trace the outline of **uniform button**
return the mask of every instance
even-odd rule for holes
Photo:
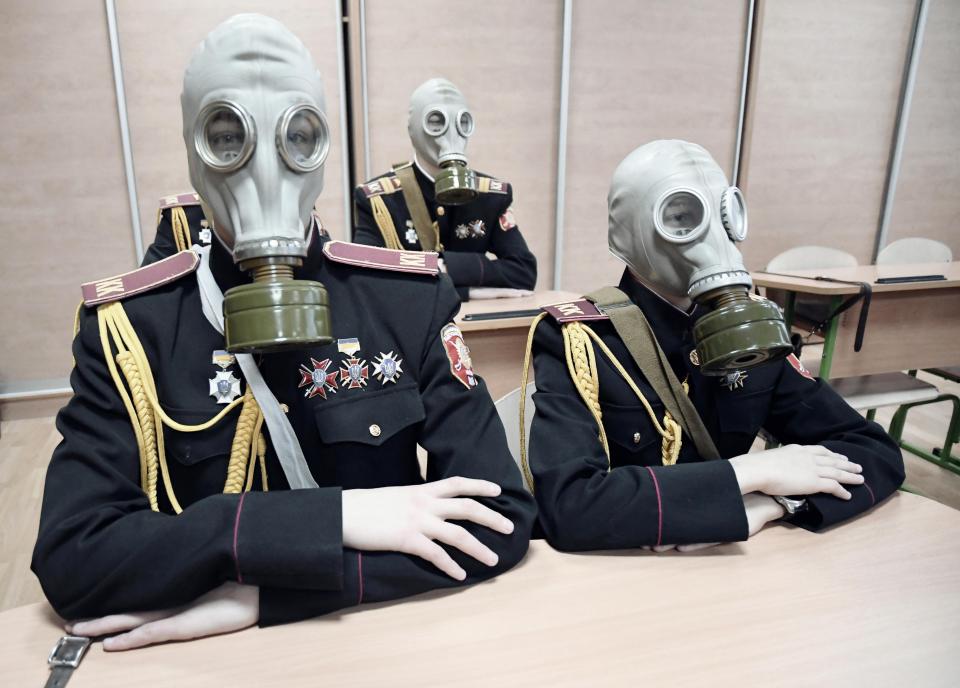
[[[280,405],[281,410],[285,413],[287,413],[289,412],[289,408],[286,404],[282,403]]]
[[[369,432],[371,436],[375,437],[379,437],[382,431],[378,424],[371,424],[369,427]]]
[[[445,210],[443,206],[438,206],[437,211],[436,211],[438,216],[442,216],[441,217],[445,215]]]
[[[634,444],[639,444],[641,440],[641,435],[639,432],[635,432],[633,436],[633,440]]]

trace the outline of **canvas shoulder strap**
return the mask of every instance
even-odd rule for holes
[[[601,312],[605,313],[633,359],[668,411],[680,424],[682,428],[693,440],[701,457],[711,460],[720,458],[719,453],[693,403],[684,391],[664,353],[658,343],[652,328],[639,307],[622,291],[614,287],[605,287],[586,295],[586,299],[594,303]]]
[[[404,199],[414,225],[422,251],[435,251],[439,249],[439,237],[432,221],[413,169],[413,163],[407,162],[400,164],[394,165],[393,170],[399,180]]]

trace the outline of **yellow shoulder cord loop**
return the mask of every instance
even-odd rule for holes
[[[602,422],[602,413],[599,401],[599,383],[594,350],[587,333],[593,334],[589,327],[578,321],[573,321],[562,326],[564,349],[568,370],[575,387],[583,400],[598,426],[599,438],[607,458],[607,470],[610,471],[610,451],[605,429]]]
[[[154,511],[159,511],[157,499],[157,474],[159,469],[168,500],[176,513],[181,513],[182,509],[174,493],[166,460],[163,433],[157,429],[163,425],[181,432],[199,432],[214,426],[248,397],[240,397],[224,407],[218,414],[206,422],[198,425],[185,425],[171,419],[160,406],[151,369],[144,350],[120,302],[113,302],[97,308],[101,342],[110,374],[131,420],[140,456],[141,485]],[[120,365],[123,375],[122,380],[116,364]]]
[[[188,250],[192,243],[189,227],[189,223],[184,208],[180,206],[171,207],[171,221],[173,237],[178,251]]]
[[[663,465],[675,465],[682,445],[682,435],[680,426],[669,412],[665,412],[662,425],[658,420],[651,406],[635,382],[615,355],[592,329],[581,323],[570,323],[579,325],[597,345],[630,387],[646,410],[655,428],[662,438],[661,455]],[[689,388],[685,381],[683,386],[685,393]]]
[[[229,494],[237,494],[244,490],[249,491],[252,481],[255,458],[256,459],[263,419],[259,406],[253,396],[252,392],[248,389],[243,398],[243,407],[239,416],[233,441],[226,479],[223,492]]]
[[[525,424],[525,411],[526,389],[528,383],[533,341],[536,329],[540,322],[547,316],[547,312],[542,312],[534,318],[528,331],[520,385],[519,412],[519,437],[521,464],[521,470],[529,488],[533,492],[534,482],[526,449]]]
[[[384,239],[386,248],[396,250],[404,250],[398,235],[392,218],[382,197],[378,195],[370,198],[371,206],[376,223]]]

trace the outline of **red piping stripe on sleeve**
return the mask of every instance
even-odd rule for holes
[[[363,585],[362,562],[362,552],[357,551],[358,563],[358,568],[359,590],[358,600],[357,604],[361,604],[363,601],[364,589]]]
[[[663,518],[661,494],[657,478],[651,467],[647,466],[646,468],[650,474],[656,492],[658,511],[658,530],[656,546],[660,546],[662,543],[662,534]]]
[[[236,512],[233,536],[233,554],[236,570],[237,582],[242,585],[243,581],[238,556],[238,537],[240,518],[246,492],[242,492],[240,496]]]
[[[875,495],[873,491],[870,487],[866,480],[863,484],[864,486],[867,490],[870,496],[871,502],[871,506],[875,505],[876,503]]]

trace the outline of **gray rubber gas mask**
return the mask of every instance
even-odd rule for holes
[[[251,272],[253,283],[229,289],[224,300],[226,348],[233,352],[267,351],[327,343],[331,340],[326,290],[319,282],[293,280],[293,270],[306,256],[313,206],[323,187],[323,165],[329,149],[330,135],[325,115],[322,79],[306,47],[278,21],[258,14],[236,15],[215,28],[195,51],[186,70],[181,97],[184,135],[192,184],[200,196],[207,216],[213,218],[215,234],[242,270]]]
[[[459,205],[475,200],[478,195],[476,174],[467,166],[466,145],[474,130],[474,119],[461,92],[450,82],[444,79],[433,78],[420,85],[411,96],[408,124],[408,132],[419,161],[432,170],[439,170],[435,177],[435,192],[437,201],[442,204]]]
[[[724,375],[785,356],[793,350],[778,306],[749,292],[752,282],[736,244],[747,237],[747,211],[740,189],[730,186],[725,174],[703,147],[680,140],[658,140],[640,147],[627,156],[615,171],[608,198],[609,220],[608,242],[611,252],[626,263],[641,281],[665,295],[690,298],[706,307],[707,313],[694,322],[693,333],[702,372],[707,375]]]

